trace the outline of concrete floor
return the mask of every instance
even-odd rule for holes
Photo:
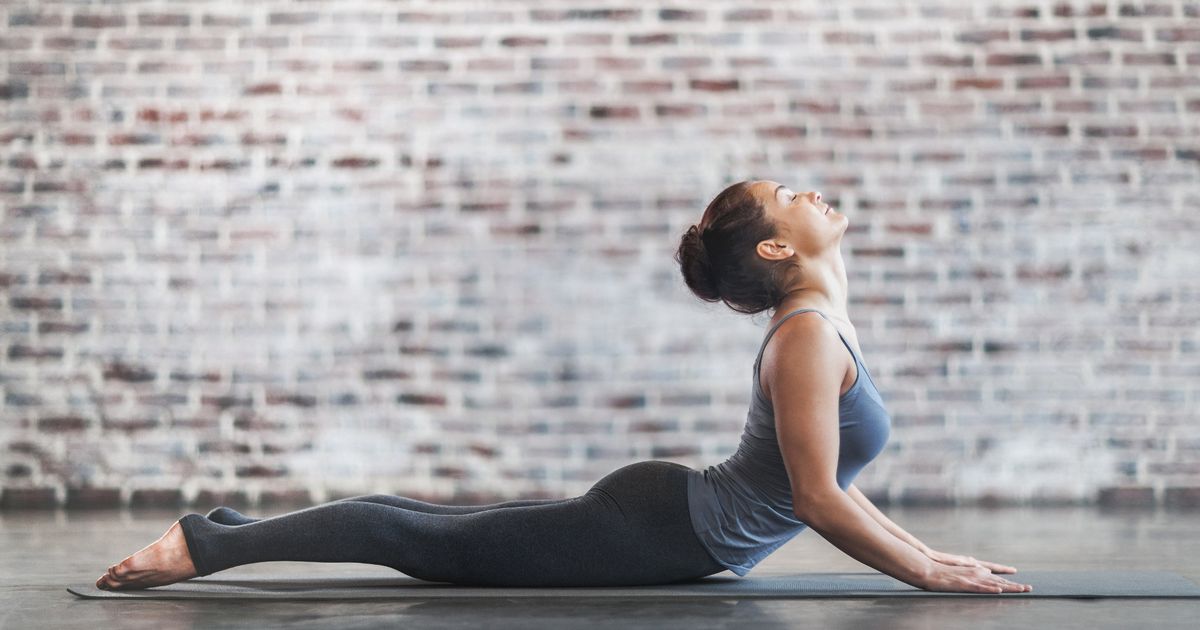
[[[639,601],[556,600],[552,601],[488,600],[339,603],[156,601],[116,602],[78,599],[63,589],[68,584],[93,581],[112,563],[158,538],[183,511],[59,511],[0,512],[0,628],[151,628],[318,627],[361,628],[403,625],[436,628],[484,627],[691,628],[753,627],[757,629],[808,626],[823,628],[1005,628],[1021,627],[1154,628],[1196,628],[1200,600],[1087,600],[940,599]],[[934,548],[1031,569],[1116,569],[1171,570],[1200,584],[1200,512],[1152,510],[1122,511],[1091,508],[993,509],[889,508],[888,515]],[[870,571],[810,531],[805,531],[759,565],[751,576],[808,571]],[[222,573],[229,576],[286,571],[298,573],[397,575],[393,570],[372,565],[269,562],[238,567]],[[264,513],[272,516],[288,510],[276,509]]]

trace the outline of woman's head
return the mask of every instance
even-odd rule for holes
[[[675,256],[680,265],[687,286],[701,299],[712,302],[722,300],[735,311],[750,314],[776,308],[798,282],[805,263],[837,250],[848,223],[845,216],[824,203],[817,192],[795,193],[786,186],[769,180],[749,180],[736,183],[723,190],[709,203],[699,224],[692,226],[683,236]]]

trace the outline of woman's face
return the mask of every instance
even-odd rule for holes
[[[760,253],[764,252],[764,244],[773,259],[778,246],[788,246],[802,257],[818,257],[830,248],[837,248],[849,222],[847,217],[823,201],[819,192],[814,191],[800,192],[794,191],[785,185],[769,180],[760,180],[751,185],[752,192],[761,201],[768,216],[777,226],[776,238],[759,244]],[[788,251],[784,257],[792,254]]]

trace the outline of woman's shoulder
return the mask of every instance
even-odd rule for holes
[[[774,335],[768,339],[761,355],[759,379],[765,396],[770,397],[770,377],[785,372],[829,372],[837,374],[845,371],[845,352],[837,330],[814,312],[805,312],[791,317],[774,331]],[[786,362],[780,360],[787,357]]]

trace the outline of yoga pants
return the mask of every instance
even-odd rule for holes
[[[565,499],[513,501],[483,506],[443,506],[392,495],[368,495],[352,497],[268,518],[250,519],[224,507],[211,511],[236,514],[242,524],[223,524],[192,512],[179,519],[193,563],[201,576],[240,565],[271,561],[350,562],[384,565],[421,580],[483,586],[610,586],[663,584],[689,581],[725,570],[706,551],[692,530],[687,501],[687,466],[651,459],[627,465],[601,478],[584,495]]]

